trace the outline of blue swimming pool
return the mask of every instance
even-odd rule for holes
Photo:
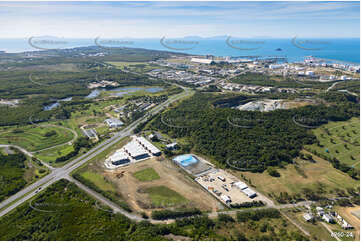
[[[191,154],[187,154],[185,155],[181,155],[174,158],[173,160],[176,161],[176,162],[184,167],[194,164],[198,162],[198,159],[192,155]]]

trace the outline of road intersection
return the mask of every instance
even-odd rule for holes
[[[44,189],[57,181],[64,178],[68,178],[70,173],[84,164],[125,137],[131,135],[132,131],[141,123],[147,120],[151,115],[155,115],[162,110],[167,107],[172,103],[193,93],[187,88],[182,87],[185,91],[171,97],[166,101],[149,111],[149,113],[143,117],[135,121],[128,126],[122,130],[116,133],[110,138],[104,141],[81,156],[60,168],[52,168],[51,173],[13,195],[0,203],[0,217],[1,217],[8,213],[26,201],[27,201],[36,195],[39,191]]]
[[[27,187],[0,203],[0,218],[28,200],[29,202],[38,192],[43,190],[57,181],[61,179],[66,179],[74,183],[81,189],[105,205],[111,208],[113,213],[120,213],[133,220],[138,221],[147,220],[153,223],[170,223],[174,221],[173,219],[159,221],[151,219],[146,219],[137,214],[129,213],[105,197],[89,188],[73,178],[70,174],[75,170],[80,167],[93,158],[118,142],[123,138],[132,134],[132,132],[140,123],[145,121],[152,115],[156,114],[168,106],[172,103],[192,94],[192,92],[187,88],[179,86],[185,90],[180,94],[175,95],[168,99],[168,100],[152,109],[148,114],[132,123],[122,130],[116,133],[110,138],[104,141],[81,156],[60,168],[55,168],[51,167],[51,173]],[[312,202],[308,201],[292,204],[275,205],[272,201],[268,199],[266,207],[278,209],[289,208],[303,206],[312,204]],[[216,217],[221,214],[235,215],[239,210],[232,210],[228,211],[209,212],[208,214],[211,218]],[[309,233],[297,224],[295,224],[302,232],[309,236]],[[261,209],[263,208],[251,208],[247,210],[254,210]]]

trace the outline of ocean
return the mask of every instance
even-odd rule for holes
[[[49,41],[44,41],[45,36],[40,39],[33,39],[29,41],[29,39],[0,39],[0,51],[5,51],[11,53],[27,51],[37,51],[35,47],[52,48],[67,48],[91,46],[117,47],[142,48],[156,50],[161,50],[200,55],[228,56],[233,57],[264,56],[274,56],[287,57],[289,62],[302,61],[305,56],[311,56],[337,62],[354,64],[359,65],[360,61],[360,38],[315,39],[299,39],[295,38],[289,39],[240,39],[228,37],[220,38],[193,38],[189,37],[180,39],[115,39],[63,39],[57,43]]]

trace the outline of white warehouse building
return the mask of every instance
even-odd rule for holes
[[[227,204],[231,202],[231,200],[229,196],[223,194],[222,196],[221,194],[221,199]]]
[[[203,64],[211,64],[213,61],[214,60],[208,59],[194,58],[192,58],[191,61],[192,62]]]
[[[146,139],[143,137],[137,137],[137,139],[136,139],[138,143],[153,155],[155,156],[159,156],[161,153],[161,151]]]
[[[271,64],[270,66],[269,64],[269,69],[278,69],[283,68],[283,65],[277,64]]]
[[[243,182],[240,181],[233,184],[241,190],[248,188],[248,186]]]
[[[241,190],[241,191],[246,194],[249,198],[253,198],[257,196],[257,193],[251,189],[249,188],[248,188]]]
[[[133,140],[131,142],[127,143],[124,147],[124,149],[132,158],[137,160],[142,159],[149,157],[149,155],[147,151],[137,142]]]
[[[108,126],[112,128],[116,128],[121,126],[125,124],[124,123],[118,119],[114,118],[109,118],[105,120],[105,122]]]
[[[128,155],[123,151],[121,150],[117,150],[113,155],[109,157],[110,160],[113,165],[118,165],[125,164],[130,162]]]

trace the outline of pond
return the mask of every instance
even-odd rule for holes
[[[60,104],[59,102],[55,102],[55,103],[50,104],[43,107],[44,112],[45,111],[48,111],[53,109],[61,105]]]
[[[60,106],[60,102],[62,102],[71,101],[72,99],[72,97],[68,97],[66,98],[60,99],[58,100],[54,103],[44,106],[43,109],[44,111],[48,111],[58,107]]]

